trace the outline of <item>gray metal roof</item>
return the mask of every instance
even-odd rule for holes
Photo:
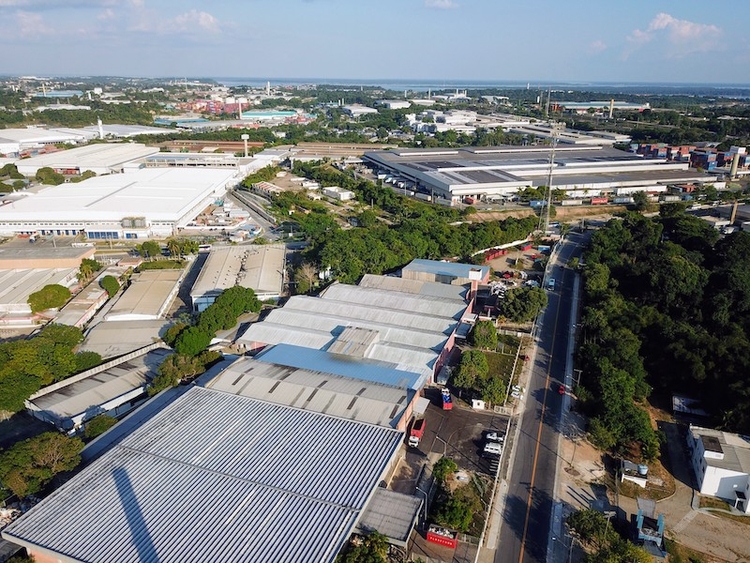
[[[705,447],[706,439],[712,440],[718,445],[719,453],[723,454],[723,459],[717,459],[713,457],[704,457],[707,465],[747,474],[750,474],[750,437],[726,432],[719,430],[709,429],[691,425],[690,430],[694,436],[703,441],[705,450],[712,451],[712,449]]]
[[[3,531],[3,537],[26,546],[37,546],[65,561],[159,562],[210,561],[235,562],[262,561],[287,562],[318,562],[333,561],[401,443],[403,434],[394,430],[274,404],[195,386],[104,456],[92,464]]]
[[[170,349],[160,348],[117,364],[97,373],[91,373],[87,376],[80,378],[76,376],[60,383],[41,390],[29,399],[32,408],[49,413],[59,420],[70,418],[83,413],[90,409],[95,410],[101,405],[140,387],[144,387],[150,377],[155,375],[157,368],[165,358],[173,353]]]
[[[119,317],[157,318],[162,314],[165,306],[174,295],[182,277],[185,272],[179,269],[167,270],[146,270],[132,277],[130,284],[114,304],[107,315],[110,320]]]
[[[484,278],[489,272],[489,267],[462,263],[443,262],[434,260],[415,259],[404,267],[402,271],[411,271],[422,272],[459,278],[469,278],[470,271],[479,269],[481,272],[481,277]]]
[[[259,294],[280,293],[282,289],[286,249],[285,245],[247,245],[239,246],[220,247],[212,249],[191,290],[191,298],[195,299],[210,293],[217,293],[221,291],[238,285],[255,290]]]
[[[379,487],[367,507],[356,527],[363,532],[369,532],[375,530],[400,544],[405,545],[408,539],[423,501],[419,498],[389,490]]]
[[[80,350],[97,352],[104,358],[110,358],[122,355],[144,347],[156,341],[172,322],[159,318],[158,320],[116,321],[107,321],[98,323],[86,333],[84,341],[80,346]]]
[[[397,426],[414,391],[408,391],[406,386],[399,388],[313,370],[287,366],[242,357],[226,370],[205,385],[209,388],[253,398],[377,425],[393,427]],[[352,365],[352,371],[356,371],[357,365]]]
[[[464,303],[468,292],[468,285],[456,285],[433,282],[406,279],[390,276],[384,276],[369,274],[365,274],[358,285],[362,287],[416,294],[429,297],[438,297],[463,301]]]

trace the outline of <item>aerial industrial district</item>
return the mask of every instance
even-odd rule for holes
[[[739,201],[750,161],[744,147],[644,145],[606,127],[619,112],[651,109],[617,101],[568,104],[538,96],[525,109],[502,96],[473,99],[470,92],[425,93],[350,105],[362,92],[268,87],[235,92],[212,83],[106,84],[73,91],[31,79],[7,85],[6,106],[23,99],[22,119],[40,115],[52,123],[0,130],[3,184],[0,212],[0,426],[1,560],[53,562],[551,561],[749,561],[750,440],[718,428],[700,389],[674,389],[668,407],[645,402],[647,392],[622,388],[624,411],[615,416],[595,401],[613,390],[588,382],[596,366],[581,356],[582,347],[600,345],[609,329],[592,325],[585,307],[618,283],[595,287],[606,265],[597,244],[629,227],[634,241],[661,225],[653,244],[677,245],[688,227],[715,246],[717,255],[750,224],[750,212]],[[149,126],[104,122],[112,107],[142,103],[162,109]],[[645,421],[645,431],[627,442],[605,423],[616,417]],[[561,122],[580,107],[601,124],[598,131],[573,131]],[[340,136],[350,126],[365,142],[317,140],[333,122]],[[504,143],[450,142],[492,133]],[[400,127],[360,125],[380,115]],[[83,114],[89,126],[53,125]]]

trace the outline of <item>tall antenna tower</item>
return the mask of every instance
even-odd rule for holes
[[[552,144],[550,154],[547,187],[546,209],[545,209],[543,214],[540,214],[540,223],[543,216],[544,218],[544,234],[549,230],[550,209],[552,204],[553,173],[556,149],[559,139],[559,135],[564,125],[563,123],[552,121],[549,123],[552,140]]]

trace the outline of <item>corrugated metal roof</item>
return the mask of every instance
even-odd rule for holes
[[[375,530],[400,543],[405,543],[408,539],[420,508],[422,504],[422,500],[414,496],[400,493],[382,488],[378,488],[357,525],[357,529],[367,532]]]
[[[465,302],[437,297],[419,295],[394,291],[342,284],[333,284],[320,294],[323,300],[334,300],[367,306],[373,306],[385,309],[393,309],[399,311],[437,317],[459,318],[466,306]]]
[[[37,546],[79,561],[154,562],[214,561],[231,562],[265,561],[284,562],[332,562],[401,442],[403,434],[391,429],[332,417],[203,388],[194,387],[128,438],[3,531],[3,536],[22,545]]]
[[[390,386],[399,389],[414,388],[419,378],[418,374],[396,368],[396,364],[377,360],[353,359],[310,348],[280,344],[263,351],[255,357],[258,361],[332,374]]]
[[[158,317],[168,299],[174,295],[176,287],[179,283],[184,270],[146,270],[132,277],[129,287],[121,295],[107,314],[107,319],[112,320],[118,317],[134,315],[150,318]]]
[[[396,427],[414,391],[385,385],[308,369],[304,369],[260,361],[245,357],[239,359],[229,368],[205,385],[209,388],[284,405],[295,407],[376,425]]]
[[[202,269],[191,290],[191,298],[195,299],[209,293],[216,292],[239,285],[243,287],[250,288],[259,293],[280,293],[282,289],[286,247],[282,245],[246,245],[240,246],[219,247],[212,249]]]
[[[489,267],[462,263],[443,262],[433,260],[415,259],[402,269],[405,271],[412,271],[423,272],[460,278],[468,278],[471,270],[476,269],[480,269],[482,273],[482,277],[486,276],[489,271]]]
[[[157,320],[122,321],[101,322],[97,324],[86,333],[85,339],[79,348],[83,351],[91,351],[99,353],[105,359],[122,355],[144,347],[159,339],[161,334],[171,323],[165,320],[159,319]]]
[[[73,417],[105,403],[139,387],[143,387],[147,382],[149,375],[154,375],[158,367],[167,355],[171,355],[172,351],[168,349],[157,349],[135,358],[126,361],[101,372],[93,374],[89,377],[76,381],[45,394],[39,395],[29,401],[39,409],[55,415],[59,419],[63,419]],[[45,393],[43,388],[39,393]]]
[[[26,306],[29,295],[51,284],[65,284],[65,280],[69,279],[74,276],[76,270],[69,268],[64,269],[32,269],[0,270],[0,305],[9,305],[18,304]]]
[[[437,297],[456,300],[465,302],[469,289],[469,285],[457,285],[407,279],[390,276],[385,276],[369,274],[365,274],[358,284],[361,287],[416,294],[428,297]]]

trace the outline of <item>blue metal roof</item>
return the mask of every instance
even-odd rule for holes
[[[412,271],[425,272],[439,275],[450,276],[458,278],[468,278],[471,270],[476,269],[480,269],[484,278],[489,273],[489,267],[462,263],[445,262],[422,259],[415,259],[402,269],[405,271]]]
[[[325,351],[286,344],[278,344],[255,356],[255,360],[296,368],[327,373],[374,383],[383,384],[402,389],[406,388],[417,389],[421,380],[420,374],[397,369],[390,363],[329,353]]]

